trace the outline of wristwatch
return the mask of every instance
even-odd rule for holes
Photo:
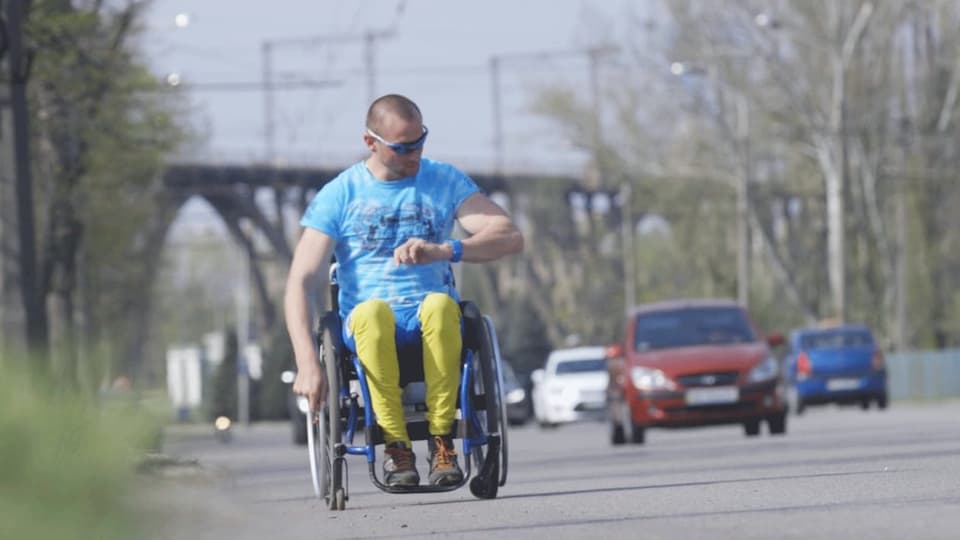
[[[452,250],[452,254],[450,258],[450,262],[460,262],[462,258],[463,252],[463,248],[461,240],[453,239],[446,242],[451,246]]]

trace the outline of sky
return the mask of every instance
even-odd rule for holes
[[[500,57],[500,111],[505,171],[581,174],[587,158],[561,137],[555,124],[529,111],[538,90],[561,83],[581,90],[588,99],[589,66],[585,50],[614,36],[626,10],[642,9],[643,3],[621,1],[545,0],[463,2],[451,0],[274,0],[265,3],[248,0],[152,0],[143,47],[152,70],[161,77],[176,74],[189,99],[193,125],[207,140],[181,160],[228,163],[267,162],[342,168],[363,157],[363,122],[372,94],[401,93],[419,103],[431,132],[425,155],[454,163],[469,171],[492,171],[495,163],[493,87],[489,60]],[[273,81],[312,81],[323,85],[273,91],[273,152],[268,151],[266,94],[259,88],[264,72],[262,47],[269,43]],[[373,70],[366,69],[364,34],[380,35],[373,43]]]

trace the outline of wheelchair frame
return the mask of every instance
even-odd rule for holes
[[[343,345],[340,320],[336,299],[335,266],[331,271],[331,295],[333,308],[320,320],[317,342],[321,364],[328,381],[327,398],[317,413],[306,415],[310,469],[315,495],[323,499],[330,510],[343,510],[349,497],[346,455],[362,455],[366,457],[371,482],[382,491],[393,494],[443,492],[458,489],[469,481],[471,493],[478,498],[491,499],[496,497],[498,488],[506,483],[508,464],[507,423],[503,389],[502,360],[492,318],[481,314],[476,305],[468,301],[460,303],[464,330],[461,360],[461,379],[458,391],[458,413],[453,430],[462,441],[463,481],[453,485],[387,486],[377,475],[376,446],[383,444],[383,436],[372,407],[364,369],[358,358]],[[422,382],[422,358],[419,353],[414,357],[405,349],[400,349],[397,354],[401,364],[401,385]],[[408,433],[413,441],[425,440],[430,437],[426,419],[414,418],[405,410]],[[364,444],[354,444],[354,437],[360,429],[364,432]],[[471,461],[478,471],[471,480]],[[359,383],[351,388],[352,381]]]

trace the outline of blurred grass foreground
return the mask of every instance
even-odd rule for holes
[[[138,538],[138,523],[142,523],[133,493],[137,466],[159,441],[160,423],[135,405],[135,401],[103,400],[72,390],[63,390],[29,370],[27,361],[0,352],[0,500],[0,538],[32,540],[61,539],[121,539]]]

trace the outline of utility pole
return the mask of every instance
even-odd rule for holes
[[[672,62],[670,72],[677,76],[689,74],[704,74],[722,98],[725,92],[730,94],[734,99],[736,117],[735,128],[736,145],[739,153],[740,169],[735,182],[736,238],[737,247],[736,256],[737,288],[737,302],[744,306],[749,306],[750,273],[750,187],[752,172],[752,158],[750,148],[750,103],[743,93],[723,82],[714,72],[713,66],[708,64],[705,68],[690,65],[684,62]]]
[[[737,124],[737,133],[741,156],[741,171],[736,184],[736,217],[737,239],[737,288],[738,302],[743,306],[749,306],[750,276],[750,194],[749,190],[752,171],[752,157],[750,153],[750,124],[749,105],[744,95],[738,92],[734,92],[736,102]]]
[[[504,174],[503,165],[503,137],[500,86],[500,70],[501,56],[491,56],[490,61],[491,91],[492,91],[491,98],[493,118],[494,168],[494,174],[499,176]]]
[[[267,162],[272,163],[275,158],[276,136],[274,92],[278,87],[274,79],[273,55],[278,47],[302,47],[309,48],[326,44],[339,42],[362,41],[364,46],[364,61],[368,103],[376,99],[376,77],[375,48],[378,40],[394,37],[395,33],[393,29],[385,30],[368,31],[361,34],[336,34],[266,40],[261,43],[262,81],[261,87],[264,95],[264,142]]]
[[[242,242],[237,251],[239,260],[240,276],[236,283],[235,302],[236,300],[237,334],[237,420],[239,424],[247,426],[250,424],[250,369],[247,351],[250,339],[251,279],[252,266],[253,262],[251,254],[243,247],[247,242]],[[246,222],[241,219],[238,229],[240,235],[248,237]]]
[[[544,60],[561,57],[573,57],[587,55],[589,62],[589,81],[593,114],[592,123],[594,155],[598,153],[602,139],[600,133],[599,65],[600,61],[604,56],[618,52],[620,48],[613,46],[598,46],[589,48],[551,51],[537,51],[490,56],[489,64],[491,85],[491,96],[493,120],[494,173],[502,174],[504,165],[503,150],[504,150],[501,96],[501,70],[504,60],[511,59],[523,59]]]
[[[621,228],[622,242],[622,255],[624,279],[625,310],[628,315],[636,302],[635,293],[635,264],[634,243],[633,239],[634,227],[632,215],[632,190],[629,182],[623,182],[620,187]]]
[[[265,160],[267,164],[272,166],[275,158],[275,117],[273,94],[274,89],[273,82],[272,54],[274,43],[270,41],[263,41],[261,45],[263,93],[264,105],[264,130]]]
[[[6,82],[0,93],[0,158],[0,203],[3,209],[2,239],[4,247],[12,245],[13,240],[8,233],[11,223],[7,220],[8,196],[12,190],[15,194],[17,246],[12,252],[17,254],[19,259],[15,275],[3,254],[2,293],[5,297],[14,281],[19,285],[25,328],[25,344],[32,350],[43,350],[46,339],[46,325],[37,287],[37,280],[32,187],[29,153],[29,132],[26,87],[30,65],[30,56],[24,42],[23,25],[26,14],[27,0],[1,0],[4,18],[0,22],[0,59],[6,69],[2,75]],[[9,305],[4,297],[3,309]]]

